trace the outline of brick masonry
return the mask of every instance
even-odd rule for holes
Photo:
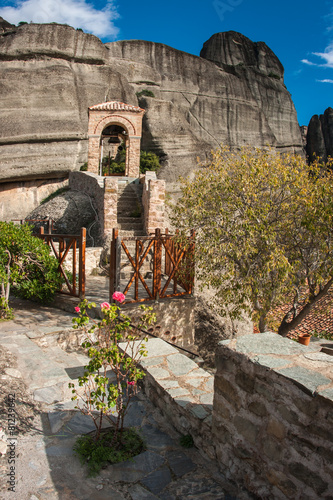
[[[89,108],[88,136],[89,140],[88,151],[88,171],[97,174],[99,173],[100,151],[100,140],[103,130],[110,125],[120,125],[126,132],[127,138],[125,142],[127,151],[126,158],[126,169],[125,176],[139,178],[140,152],[140,146],[142,131],[142,120],[145,110],[134,106],[129,106],[122,103],[105,103],[103,104]]]

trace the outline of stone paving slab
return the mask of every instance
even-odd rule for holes
[[[141,433],[147,444],[147,450],[130,461],[106,467],[96,478],[87,478],[86,471],[73,453],[73,445],[77,435],[90,431],[94,428],[91,420],[73,409],[76,403],[70,400],[70,392],[64,388],[78,376],[80,366],[86,363],[87,358],[80,354],[66,352],[55,346],[53,332],[64,331],[64,326],[71,323],[73,315],[49,308],[41,308],[40,314],[36,314],[36,305],[29,310],[19,312],[17,322],[0,323],[0,341],[17,359],[17,368],[7,368],[6,375],[14,379],[22,377],[30,390],[41,403],[41,409],[28,434],[18,436],[17,478],[18,498],[22,500],[131,500],[144,500],[167,499],[182,500],[186,498],[215,500],[227,498],[227,492],[235,492],[234,485],[228,483],[223,475],[217,472],[217,464],[202,457],[196,448],[184,449],[179,444],[179,434],[157,408],[153,406],[144,394],[139,394],[132,402],[125,420],[125,425],[136,427]],[[190,396],[190,401],[199,403],[199,397],[209,394],[212,390],[211,376],[190,360],[184,363],[185,370],[183,375],[176,377],[178,369],[174,362],[179,356],[178,350],[158,339],[159,343],[148,341],[148,365],[167,372],[168,378],[158,380],[169,391],[185,387]],[[238,500],[248,500],[248,493],[239,491]],[[14,496],[4,493],[1,499],[12,500]],[[170,363],[166,361],[169,356],[175,357]],[[42,340],[43,347],[36,343]],[[201,407],[209,409],[204,403]],[[193,383],[185,383],[190,379]]]

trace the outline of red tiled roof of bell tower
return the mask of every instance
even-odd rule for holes
[[[101,103],[90,107],[89,106],[89,110],[102,110],[100,111],[108,110],[112,111],[113,110],[127,111],[134,112],[140,112],[145,110],[143,109],[138,106],[136,106],[116,101],[110,101],[108,102]]]

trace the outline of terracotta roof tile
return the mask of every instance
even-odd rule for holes
[[[122,102],[114,101],[108,101],[110,102],[106,102],[102,103],[89,107],[89,110],[119,110],[124,111],[139,112],[144,111],[143,109],[137,106],[127,104]]]
[[[312,334],[315,332],[319,334],[323,332],[333,334],[333,288],[331,288],[325,296],[321,299],[318,302],[304,319],[299,326],[290,332],[291,333],[287,335],[291,337],[296,337],[301,333],[308,333]],[[276,309],[270,314],[270,319],[281,321],[284,315],[290,308],[292,302]],[[257,325],[254,325],[254,331],[258,331]]]

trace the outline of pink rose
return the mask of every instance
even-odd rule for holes
[[[117,291],[115,292],[114,293],[112,297],[113,299],[114,300],[120,303],[124,302],[125,298],[125,295],[122,293]]]
[[[75,307],[75,311],[78,313],[80,313],[80,307],[76,306],[78,307]]]
[[[127,381],[128,385],[135,385],[135,381],[128,381],[128,383]]]
[[[101,309],[110,309],[110,304],[107,302],[105,302],[101,304]]]

